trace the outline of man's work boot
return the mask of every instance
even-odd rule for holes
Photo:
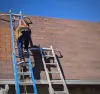
[[[17,63],[18,65],[24,63],[26,61],[24,59],[20,59],[20,62]]]
[[[28,50],[26,49],[24,49],[24,53],[28,53]]]

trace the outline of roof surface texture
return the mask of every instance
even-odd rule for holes
[[[33,24],[31,25],[32,33],[31,38],[32,36],[32,41],[34,45],[39,45],[39,44],[43,47],[49,47],[51,44],[55,50],[56,49],[60,51],[63,57],[59,59],[64,75],[66,79],[77,79],[81,80],[86,79],[100,79],[100,23],[96,23],[80,21],[76,21],[60,19],[51,18],[39,17],[34,17],[30,17],[30,18]],[[9,27],[9,22],[2,20],[5,19],[5,20],[9,20],[9,18],[8,17],[3,17],[3,19],[1,19],[0,20],[0,79],[13,79],[13,70],[11,56],[11,39]],[[44,79],[45,77],[44,71],[41,64],[40,65],[39,61],[38,59],[38,63],[35,64],[35,77],[38,79]]]

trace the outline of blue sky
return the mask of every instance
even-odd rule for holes
[[[18,12],[21,10],[22,10],[24,14],[32,15],[37,16],[41,16],[53,18],[60,18],[76,20],[83,20],[87,21],[100,22],[100,0],[3,0],[1,1],[0,2],[0,12],[7,12],[10,10],[8,9],[13,9],[13,12],[17,13]]]

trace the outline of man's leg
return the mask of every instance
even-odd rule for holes
[[[24,49],[28,51],[29,43],[30,39],[30,35],[28,31],[26,31],[26,33],[24,41],[24,47],[25,45]]]
[[[23,60],[24,62],[23,50],[23,42],[22,38],[21,38],[17,40],[18,51],[21,62]]]
[[[28,51],[29,44],[29,40],[27,38],[24,43],[25,48],[24,49]]]

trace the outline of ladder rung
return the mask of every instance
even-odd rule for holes
[[[34,93],[26,93],[29,94],[36,94]],[[27,94],[25,93],[19,93],[22,94]]]
[[[57,65],[57,63],[44,63],[47,65]]]
[[[43,57],[55,57],[52,55],[43,55]]]
[[[17,61],[17,65],[25,65],[26,62],[20,62],[22,61],[18,62]]]
[[[30,75],[30,72],[18,72],[19,75]]]
[[[48,71],[48,73],[51,73],[49,74],[54,73],[60,73],[57,71]]]
[[[40,48],[30,48],[30,50],[40,50]],[[42,50],[51,50],[51,48],[42,48]]]
[[[51,80],[49,81],[53,84],[63,84],[63,80]]]
[[[12,15],[17,16],[21,16],[21,14],[16,14],[12,13]]]
[[[32,48],[31,46],[30,50],[36,50],[36,51],[41,49],[37,48]]]
[[[17,66],[23,65],[21,66],[29,66],[29,63],[23,62],[25,63],[17,64]]]
[[[54,94],[67,94],[67,92],[65,91],[54,91]]]
[[[27,54],[23,56],[28,58],[30,56],[35,56],[32,54],[28,54],[26,53]],[[20,58],[19,55],[16,55],[16,58]],[[24,54],[26,52],[22,53]]]
[[[16,49],[18,49],[17,45],[15,48]],[[30,45],[28,48],[31,49]],[[23,46],[23,48],[24,48],[24,47]]]
[[[50,48],[42,48],[42,50],[53,50]]]
[[[19,84],[22,85],[32,85],[33,84],[32,81],[20,81]]]

